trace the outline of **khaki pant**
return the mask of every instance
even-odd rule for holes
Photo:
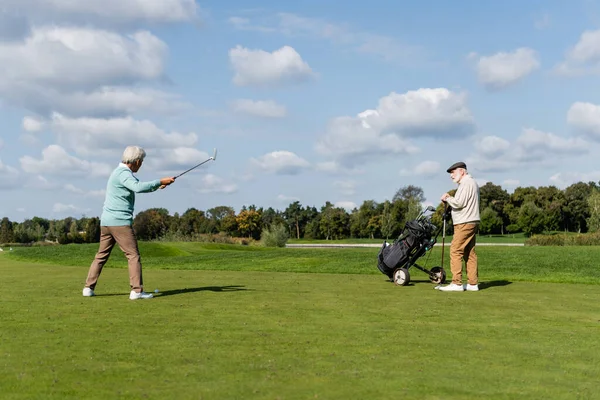
[[[142,291],[143,287],[142,270],[141,259],[136,238],[132,226],[102,226],[100,240],[99,249],[90,267],[86,281],[85,287],[88,287],[94,290],[103,267],[108,260],[115,243],[119,246],[124,253],[128,261],[129,278],[130,282],[131,290],[138,292]]]
[[[475,223],[462,224],[454,225],[454,234],[450,249],[452,279],[452,283],[462,285],[462,261],[465,260],[468,282],[470,285],[478,285],[478,264],[477,255],[475,251],[476,237],[479,225]]]

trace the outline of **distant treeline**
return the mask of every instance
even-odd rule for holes
[[[304,206],[298,201],[289,204],[284,211],[252,205],[243,207],[238,214],[229,206],[216,207],[203,211],[192,207],[180,215],[176,213],[172,215],[165,208],[152,208],[139,212],[134,218],[134,227],[137,237],[142,240],[160,239],[164,237],[189,239],[202,234],[220,234],[229,236],[259,239],[264,229],[280,225],[285,226],[292,238],[333,240],[351,238],[390,239],[400,235],[407,221],[415,219],[422,210],[422,204],[425,200],[423,189],[409,184],[397,190],[392,199],[380,203],[373,200],[366,200],[358,207],[349,212],[328,202],[319,209],[313,206]],[[481,204],[481,219],[480,234],[524,233],[528,236],[546,231],[558,231],[585,233],[600,231],[600,186],[594,182],[574,184],[562,190],[553,186],[537,187],[517,187],[511,195],[500,186],[489,182],[480,188]],[[65,243],[98,242],[100,230],[99,217],[84,217],[78,219],[71,217],[60,220],[52,220],[36,217],[17,223],[4,217],[0,223],[0,243],[28,243],[42,241]],[[440,202],[432,218],[435,224],[442,224],[443,206]],[[448,223],[448,234],[453,228]]]

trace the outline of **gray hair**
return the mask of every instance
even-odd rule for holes
[[[124,150],[121,161],[125,164],[129,164],[139,160],[139,161],[143,161],[146,155],[146,153],[144,149],[140,147],[136,146],[129,146]]]

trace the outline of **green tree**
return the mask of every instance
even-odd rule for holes
[[[495,185],[491,182],[487,182],[486,184],[480,187],[480,209],[483,210],[490,206],[501,219],[500,233],[504,234],[504,226],[510,224],[510,220],[504,211],[505,206],[509,203],[510,199],[508,192],[498,185]]]
[[[256,240],[260,239],[261,229],[260,223],[261,221],[261,213],[256,210],[247,209],[243,209],[236,218],[237,227],[241,235],[256,239]]]
[[[85,229],[85,241],[88,243],[98,243],[100,239],[101,230],[100,223],[100,219],[97,217],[93,217],[88,220],[87,225]]]
[[[133,228],[137,237],[141,240],[153,240],[162,237],[167,231],[170,223],[168,211],[163,208],[150,208],[152,209],[144,210],[136,215],[133,222]]]
[[[588,216],[587,222],[588,230],[591,232],[596,232],[600,231],[600,190],[594,190],[588,198],[589,218]]]
[[[587,220],[590,216],[588,198],[592,192],[596,187],[595,183],[591,182],[587,184],[582,182],[578,182],[568,187],[564,190],[565,200],[564,211],[567,222],[566,230],[572,231],[583,232],[587,232]]]
[[[497,233],[501,231],[503,220],[494,209],[491,205],[484,209],[481,213],[480,220],[480,225],[479,229],[482,234],[486,234]]]
[[[14,241],[13,223],[10,221],[8,217],[3,217],[0,223],[0,243],[13,243]]]
[[[519,225],[524,233],[528,236],[535,234],[543,233],[544,228],[544,215],[543,211],[540,207],[536,206],[533,201],[528,201],[522,205],[520,209],[519,220]]]
[[[392,211],[392,203],[387,199],[383,204],[383,210],[381,216],[381,232],[383,237],[387,240],[392,236],[395,226],[395,222],[394,217]]]
[[[301,235],[300,231],[301,227],[303,208],[299,201],[296,201],[288,205],[288,206],[283,213],[283,216],[287,223],[290,230],[297,239],[300,239]]]

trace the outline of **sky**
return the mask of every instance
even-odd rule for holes
[[[109,0],[0,0],[0,216],[19,222],[35,216],[52,219],[101,215],[108,175],[119,164],[124,147],[137,144],[147,151],[146,161],[136,176],[142,181],[173,176],[207,159],[217,148],[218,158],[183,176],[166,189],[136,196],[136,212],[159,206],[180,214],[191,208],[206,210],[218,206],[231,206],[237,212],[247,205],[283,210],[293,201],[319,209],[328,201],[350,211],[367,200],[390,201],[398,189],[411,184],[423,188],[427,205],[439,205],[441,195],[455,187],[445,169],[461,160],[481,186],[490,181],[511,193],[518,186],[555,186],[562,189],[576,182],[599,181],[600,99],[600,1],[585,0],[475,1],[448,2],[443,0],[346,2],[323,1],[283,2],[279,1]]]

